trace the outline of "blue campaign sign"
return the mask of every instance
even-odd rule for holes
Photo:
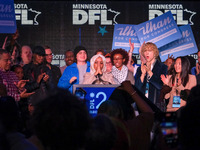
[[[190,26],[191,25],[183,25],[185,26],[180,26],[179,28],[182,34],[182,38],[173,42],[170,43],[164,46],[159,49],[160,53],[160,57],[162,62],[163,62],[168,58],[168,54],[173,55],[175,58],[181,56],[185,56],[187,55],[196,53],[198,50],[192,30]]]
[[[133,53],[137,54],[139,53],[139,49],[141,45],[135,32],[134,27],[136,25],[124,24],[115,24],[113,38],[112,50],[114,49],[121,48],[125,49],[128,53],[129,49],[130,51],[129,38],[131,38],[131,42],[134,43],[134,49]]]
[[[171,42],[181,38],[182,37],[177,25],[175,21],[171,12],[170,10],[162,15],[159,16],[151,20],[145,22],[138,25],[134,26],[135,29],[139,40],[141,44],[145,41],[146,42],[151,42],[157,45],[158,49],[159,48]]]
[[[99,107],[104,101],[108,100],[108,99],[116,87],[120,86],[118,85],[98,85],[84,84],[81,84],[77,85],[73,85],[73,94],[74,94],[79,97],[82,98],[80,92],[77,92],[75,91],[80,91],[80,88],[83,89],[84,92],[82,93],[86,92],[85,96],[83,93],[86,103],[89,113],[92,117],[95,117],[97,115],[97,111]],[[76,93],[77,93],[79,94],[77,95]]]
[[[16,31],[16,27],[17,29],[16,24],[15,13],[14,4],[14,0],[1,0],[0,3],[0,33],[15,33]]]

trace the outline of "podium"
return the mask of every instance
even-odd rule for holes
[[[116,87],[120,86],[119,84],[107,85],[100,84],[96,85],[88,84],[76,84],[74,85],[73,86],[73,94],[80,98],[80,99],[84,99],[90,115],[93,117],[95,117],[97,115],[97,111],[99,107],[104,101],[108,100],[110,96],[115,89]]]

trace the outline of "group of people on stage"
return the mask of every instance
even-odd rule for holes
[[[132,55],[134,51],[134,44],[129,39],[130,50],[128,52],[122,48],[112,50],[111,52],[106,54],[104,50],[96,50],[94,54],[88,62],[88,50],[82,46],[75,47],[74,51],[68,50],[65,53],[65,59],[66,65],[59,68],[51,64],[53,57],[51,48],[48,46],[36,46],[32,49],[27,45],[20,47],[18,43],[11,41],[0,50],[0,102],[3,106],[3,98],[10,102],[13,97],[16,104],[24,121],[20,131],[28,137],[32,137],[32,133],[29,129],[29,120],[33,117],[35,121],[41,121],[34,124],[35,134],[42,144],[41,148],[47,147],[51,149],[57,149],[52,144],[55,142],[59,148],[59,138],[62,138],[57,134],[65,131],[61,121],[70,124],[70,118],[65,122],[66,114],[73,120],[76,127],[66,126],[74,132],[82,132],[81,136],[86,139],[86,147],[83,143],[77,143],[72,139],[72,143],[77,146],[73,149],[83,148],[88,149],[99,149],[95,147],[98,145],[100,149],[107,145],[107,149],[149,149],[151,146],[150,134],[154,123],[154,113],[158,110],[161,112],[177,112],[186,106],[189,97],[191,101],[191,91],[200,81],[200,52],[197,53],[198,59],[196,66],[191,69],[189,59],[185,56],[180,56],[175,59],[171,56],[164,62],[159,61],[159,51],[156,45],[150,42],[144,43],[140,48],[139,53],[141,60],[141,65],[138,65],[136,61]],[[107,85],[116,84],[120,86],[113,93],[110,99],[101,105],[98,112],[100,114],[107,114],[108,118],[97,116],[93,121],[92,128],[89,128],[90,124],[84,110],[78,111],[75,105],[82,105],[78,102],[74,105],[69,99],[66,103],[61,99],[69,97],[76,100],[78,99],[71,94],[74,84],[98,84]],[[102,124],[102,127],[111,129],[113,124],[115,128],[111,134],[114,138],[107,141],[103,139],[97,139],[97,135],[91,132],[97,132],[100,137],[101,133],[98,123]],[[51,141],[47,134],[43,133],[42,126],[48,126],[48,124],[58,130],[55,134],[49,127],[45,127],[58,137],[50,137],[56,141]],[[139,112],[138,116],[133,115],[133,103],[135,103]],[[78,117],[79,123],[74,116],[82,114],[84,118]],[[82,123],[81,118],[86,125],[79,130]],[[67,104],[66,109],[74,109],[65,112],[64,107]],[[55,110],[55,117],[48,116],[47,112],[53,116]],[[91,135],[87,137],[86,128]],[[90,146],[92,140],[95,148]],[[75,110],[78,114],[71,115]],[[61,104],[57,104],[55,100],[60,101]],[[61,94],[64,91],[69,94]],[[61,124],[55,124],[53,120]],[[83,144],[80,147],[75,144]],[[35,146],[39,147],[37,141]],[[107,124],[111,120],[111,125]],[[65,141],[60,141],[61,145]],[[70,139],[66,137],[69,143]],[[66,132],[70,135],[73,133]],[[108,142],[113,145],[109,146]],[[1,112],[6,113],[6,110]],[[136,138],[133,134],[137,135]],[[119,142],[113,142],[115,140]]]

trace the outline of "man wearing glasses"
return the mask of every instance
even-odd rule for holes
[[[53,81],[52,85],[55,87],[57,86],[59,79],[61,76],[61,72],[59,68],[59,67],[56,66],[51,64],[53,57],[52,52],[49,46],[45,46],[44,49],[45,47],[45,61],[46,65],[50,70],[52,77],[52,83]]]

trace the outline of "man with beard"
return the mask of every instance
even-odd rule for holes
[[[66,65],[61,67],[60,68],[62,75],[64,71],[67,67],[68,66],[69,66],[74,63],[75,59],[73,51],[69,50],[68,49],[65,53],[65,61]]]

